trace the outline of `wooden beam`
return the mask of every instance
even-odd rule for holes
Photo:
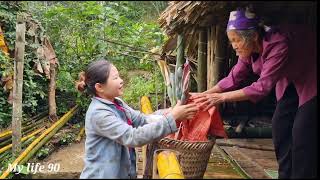
[[[202,92],[206,90],[207,88],[206,75],[207,77],[207,52],[206,54],[207,46],[207,33],[205,29],[201,29],[199,32],[198,51],[198,66],[197,70],[198,86],[198,92]]]
[[[26,24],[23,15],[19,14],[17,17],[16,30],[15,54],[14,69],[14,74],[13,95],[13,99],[12,122],[12,143],[13,157],[17,157],[19,154],[21,150],[21,133],[22,111],[22,99],[23,77],[24,62],[25,46],[25,40]]]

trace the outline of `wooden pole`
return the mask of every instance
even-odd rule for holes
[[[217,84],[218,81],[222,79],[223,75],[223,71],[225,67],[226,59],[227,42],[227,38],[225,32],[225,28],[220,24],[219,23],[216,27],[216,40],[215,49],[214,66],[213,64],[214,70],[214,74],[213,85]]]
[[[54,121],[56,121],[58,119],[57,115],[55,95],[56,87],[56,67],[57,67],[56,63],[50,63],[50,76],[49,93],[49,101],[48,99],[49,105],[49,118]]]
[[[17,157],[19,154],[21,150],[21,133],[22,111],[22,99],[23,77],[24,62],[25,44],[25,40],[26,24],[23,15],[17,15],[16,32],[15,54],[14,69],[14,76],[13,95],[13,99],[12,122],[12,140],[13,148],[12,146],[13,157]]]
[[[181,95],[179,98],[180,91],[181,93],[182,91],[181,87],[182,88],[180,84],[181,84],[181,80],[178,79],[180,79],[179,76],[180,75],[178,71],[179,67],[184,68],[182,67],[185,61],[184,56],[185,39],[183,34],[179,33],[177,39],[177,56],[175,70],[175,92],[177,100],[179,100],[181,99]],[[182,72],[181,75],[182,77]]]
[[[206,75],[207,77],[207,59],[206,55],[207,41],[207,37],[205,29],[201,29],[199,32],[198,51],[198,66],[197,70],[198,86],[198,92],[202,92],[206,90],[207,88]]]
[[[210,83],[211,73],[210,75],[211,71],[210,63],[211,61],[211,44],[210,42],[212,38],[211,35],[211,27],[208,27],[207,30],[207,89],[210,89]]]
[[[208,54],[209,52],[207,63],[207,89],[209,89],[213,87],[214,85],[214,81],[213,83],[214,77],[214,63],[215,53],[216,35],[216,26],[214,25],[208,28]]]

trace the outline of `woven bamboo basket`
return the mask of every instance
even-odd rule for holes
[[[180,154],[180,164],[185,178],[190,179],[194,179],[203,178],[204,174],[205,173],[210,156],[212,150],[215,143],[215,139],[214,138],[207,141],[195,142],[184,141],[171,139],[168,138],[164,138],[155,143],[156,147],[156,149],[172,149],[179,152]]]

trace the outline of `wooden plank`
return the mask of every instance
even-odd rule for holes
[[[240,165],[242,169],[243,169],[253,178],[271,178],[266,174],[265,170],[277,170],[278,168],[277,162],[275,156],[274,151],[269,151],[255,150],[244,148],[235,147],[219,146],[223,149],[224,149],[226,153]],[[266,142],[266,140],[263,140],[259,142],[259,140],[253,140],[252,142],[248,141],[252,144],[251,145],[256,143]],[[243,143],[247,140],[243,139],[242,141]],[[268,142],[270,143],[270,138]]]
[[[240,151],[247,156],[253,161],[260,165],[263,169],[267,169],[276,170],[278,169],[278,165],[276,160],[275,153],[274,151],[267,151],[255,150],[243,148],[239,148]]]
[[[217,141],[217,145],[224,146],[238,146],[236,147],[246,148],[252,150],[254,149],[259,150],[270,151],[274,151],[274,149],[273,144],[267,144],[257,143],[260,141],[254,141],[250,142],[243,140],[238,140],[238,141],[235,139],[218,139]]]
[[[243,178],[234,168],[230,162],[224,157],[222,155],[218,150],[216,145],[215,145],[210,156],[206,171],[203,178],[206,179],[241,179]]]
[[[272,139],[268,138],[249,138],[251,139],[243,138],[236,138],[232,139],[217,139],[217,143],[224,142],[235,144],[239,143],[243,144],[254,145],[252,144],[257,145],[262,145],[266,146],[273,147],[273,144]]]

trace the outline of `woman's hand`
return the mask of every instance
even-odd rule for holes
[[[204,109],[202,110],[205,111],[211,108],[212,106],[225,102],[225,98],[223,94],[224,93],[216,93],[206,94],[202,93],[194,96],[192,98],[195,104],[199,104],[199,107]]]
[[[190,97],[189,95],[189,100],[195,100],[200,98],[205,97],[205,93],[203,92],[201,93],[189,93]]]
[[[181,101],[178,101],[176,105],[172,108],[171,113],[173,117],[176,121],[179,120],[188,120],[193,118],[196,114],[197,113],[199,108],[194,104],[193,103],[185,105],[181,105]]]

